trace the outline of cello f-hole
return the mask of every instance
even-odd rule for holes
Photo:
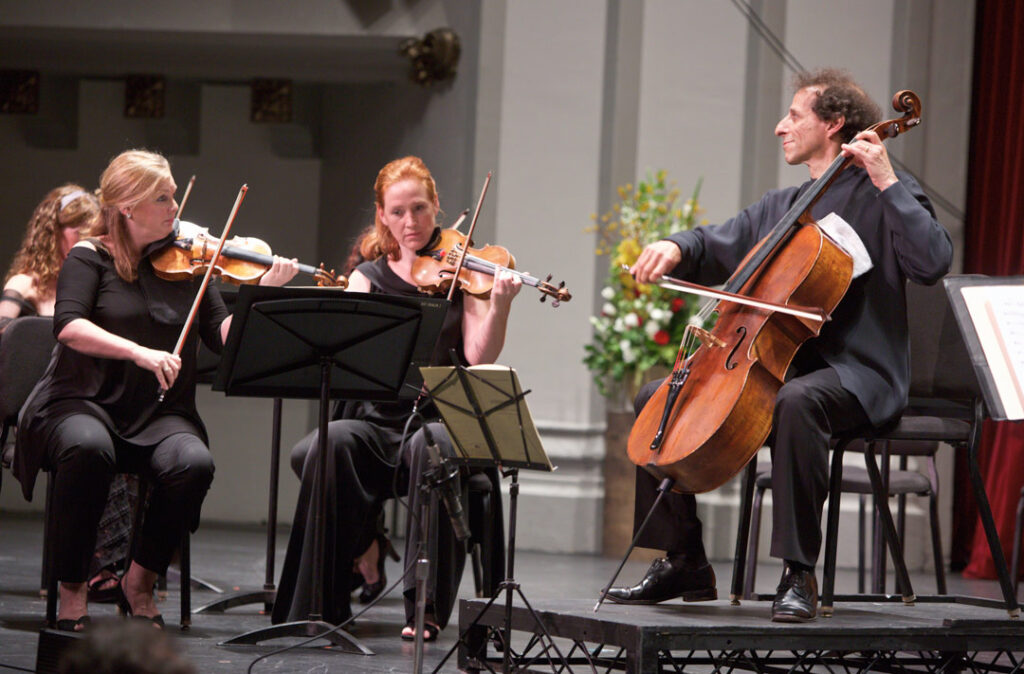
[[[737,328],[736,333],[740,335],[740,339],[736,343],[726,360],[725,368],[728,370],[734,369],[738,363],[733,360],[733,358],[739,348],[745,340],[747,331],[746,326],[741,326]]]

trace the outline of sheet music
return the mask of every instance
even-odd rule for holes
[[[1007,417],[1012,420],[1024,419],[1024,287],[1017,285],[1003,285],[987,286],[979,285],[960,288],[971,317]]]
[[[520,465],[527,468],[551,471],[555,469],[544,450],[525,398],[521,398],[513,404],[505,404],[522,391],[515,369],[496,364],[467,367],[467,383],[485,415],[485,420],[502,456],[509,465]],[[442,415],[445,424],[459,452],[467,459],[493,460],[491,450],[460,379],[453,375],[454,367],[420,367],[425,384]]]
[[[851,256],[854,264],[852,278],[857,278],[871,269],[873,265],[870,255],[856,231],[841,217],[832,212],[817,221],[818,226],[845,251]]]

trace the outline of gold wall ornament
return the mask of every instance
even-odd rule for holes
[[[124,116],[128,118],[149,119],[159,119],[164,117],[166,105],[166,79],[161,75],[139,74],[141,75],[130,75],[125,78],[125,95]]]
[[[292,122],[293,100],[293,84],[291,80],[283,79],[269,79],[257,78],[251,82],[251,121],[257,123],[288,123]]]
[[[423,39],[409,38],[400,45],[400,53],[411,60],[410,79],[422,86],[429,86],[436,83],[454,79],[461,52],[461,43],[456,33],[448,28],[438,28],[427,33]]]
[[[0,113],[9,114],[37,114],[39,110],[40,88],[40,76],[38,71],[3,69],[0,73]]]

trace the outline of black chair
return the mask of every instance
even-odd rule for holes
[[[929,502],[929,520],[937,590],[940,595],[947,594],[938,509],[938,475],[935,462],[935,454],[938,448],[938,442],[885,442],[882,453],[882,477],[889,495],[899,499],[897,514],[897,529],[900,541],[904,540],[907,495],[927,497]],[[867,499],[874,494],[867,468],[845,466],[841,482],[841,492],[859,495],[858,528],[858,593],[866,593],[865,552],[867,548]],[[759,466],[756,474],[744,585],[744,599],[754,598],[762,505],[765,491],[771,488],[770,466]],[[884,557],[880,542],[873,535],[872,593],[884,592]],[[907,469],[908,457],[915,457],[924,462],[924,471]],[[863,440],[858,440],[847,447],[847,451],[864,451]],[[899,458],[899,469],[889,470],[889,457]]]
[[[880,526],[894,563],[899,591],[905,604],[915,602],[915,597],[901,552],[901,546],[886,495],[886,489],[876,459],[877,444],[886,441],[941,442],[967,449],[973,490],[978,501],[979,511],[1001,582],[1005,603],[982,600],[964,600],[981,605],[997,604],[1006,608],[1011,617],[1018,617],[1019,613],[977,462],[977,452],[984,416],[984,404],[973,366],[957,324],[943,284],[927,287],[909,284],[907,300],[911,359],[910,406],[898,420],[883,428],[869,428],[836,438],[831,463],[821,603],[821,615],[830,616],[833,612],[840,493],[843,479],[843,456],[848,444],[858,440],[864,440],[865,465],[872,487]],[[756,466],[752,461],[745,473],[731,597],[735,601],[744,595],[742,571],[745,567]]]
[[[6,445],[11,430],[16,427],[18,413],[32,390],[47,368],[56,341],[53,335],[53,320],[48,317],[22,317],[10,322],[0,339],[0,416],[2,423],[0,434],[0,449]]]

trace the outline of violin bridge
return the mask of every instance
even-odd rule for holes
[[[726,343],[707,330],[693,325],[693,331],[704,346],[709,348],[712,347],[725,347]]]

